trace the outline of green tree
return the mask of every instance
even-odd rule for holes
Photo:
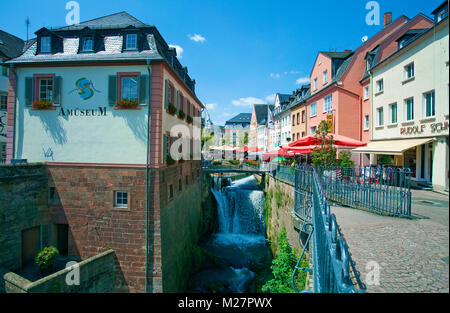
[[[336,165],[336,149],[333,147],[334,141],[332,134],[328,134],[330,133],[329,124],[325,121],[321,121],[317,128],[314,137],[318,140],[313,150],[312,157],[312,163],[314,167],[323,166],[332,166]]]

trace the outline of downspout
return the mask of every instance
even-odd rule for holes
[[[149,241],[149,219],[148,221],[149,215],[149,155],[151,120],[150,116],[151,110],[151,74],[152,70],[151,69],[150,60],[146,60],[148,75],[149,73],[148,85],[149,83],[148,109],[147,112],[148,116],[147,129],[147,137],[146,160],[146,236],[145,234],[146,242],[146,254],[145,277],[145,292],[147,293],[149,292],[148,275],[149,277],[148,268]]]
[[[17,101],[17,82],[18,78],[17,73],[14,69],[14,65],[10,63],[10,76],[12,72],[14,76],[14,104],[13,123],[12,142],[12,153],[10,163],[14,158],[15,160],[15,156],[16,150],[15,152],[16,136],[16,117],[17,105],[16,107]],[[9,81],[10,77],[8,77]]]

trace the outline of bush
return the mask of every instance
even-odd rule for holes
[[[240,164],[240,161],[236,160],[230,160],[229,162],[234,165],[236,165]]]
[[[274,278],[265,283],[262,288],[262,292],[281,293],[293,293],[294,291],[291,284],[292,276],[297,261],[294,253],[288,242],[287,237],[286,230],[283,228],[277,237],[278,247],[275,259],[273,259],[271,269]],[[302,272],[300,275],[300,281],[297,280],[296,285],[297,289],[303,289],[306,275]]]
[[[179,110],[178,115],[179,118],[184,119],[186,115],[184,111],[183,110]]]
[[[39,251],[35,258],[35,262],[38,267],[42,270],[48,269],[48,268],[52,267],[53,264],[56,259],[59,255],[59,252],[56,247],[52,246],[48,246]]]

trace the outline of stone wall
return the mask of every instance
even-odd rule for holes
[[[201,253],[197,245],[202,235],[206,232],[211,230],[213,218],[212,212],[214,211],[212,206],[202,206],[202,198],[205,194],[201,184],[201,179],[199,170],[200,166],[199,162],[190,161],[168,167],[163,171],[164,179],[164,183],[161,183],[161,214],[160,218],[161,228],[161,249],[162,271],[162,280],[163,292],[180,292],[186,289],[189,276],[198,264]],[[170,188],[173,188],[173,196],[170,198]]]
[[[22,253],[21,249],[22,243],[22,230],[38,226],[41,226],[41,239],[42,245],[48,245],[52,240],[51,227],[47,227],[50,223],[50,215],[47,207],[48,185],[47,186],[48,176],[45,164],[35,164],[31,165],[4,165],[0,166],[0,266],[10,271],[13,271],[21,268]]]
[[[9,293],[49,293],[53,292],[68,293],[106,293],[114,291],[114,260],[115,258],[113,250],[109,250],[80,262],[75,266],[68,267],[53,274],[36,281],[32,282],[12,272],[7,273],[3,276],[5,284],[5,290]],[[68,285],[66,282],[66,277],[74,278],[74,273],[79,269],[79,285]],[[77,266],[79,268],[74,270]]]

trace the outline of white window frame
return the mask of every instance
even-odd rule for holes
[[[405,122],[409,122],[414,120],[414,97],[412,97],[404,100],[404,120]],[[408,119],[408,108],[409,104],[408,101],[411,101],[412,108],[411,109],[411,117],[412,118]]]
[[[384,79],[380,79],[376,81],[377,93],[383,92],[384,90]],[[382,88],[380,90],[380,84]]]
[[[314,135],[317,129],[317,128],[315,125],[314,127],[310,127],[310,134],[313,135]]]
[[[82,51],[93,51],[94,49],[93,38],[92,36],[88,36],[83,38],[83,42]],[[90,44],[87,48],[86,46],[86,42],[87,42],[90,41]]]
[[[364,130],[369,130],[370,124],[370,117],[369,115],[365,115],[364,118],[363,124],[364,126]]]
[[[414,62],[412,62],[404,66],[404,69],[403,74],[404,72],[403,78],[404,80],[408,80],[414,78],[415,76]],[[410,71],[409,69],[411,68],[412,70]],[[410,74],[411,71],[411,75]]]
[[[367,87],[364,87],[364,100],[370,99],[369,98],[369,86],[365,86]]]
[[[327,84],[328,82],[328,70],[324,70],[326,71],[323,71],[323,85]]]
[[[389,124],[392,125],[396,125],[398,122],[398,106],[396,102],[389,105]],[[393,121],[394,112],[393,108],[395,105],[395,121]]]
[[[44,36],[39,39],[41,39],[40,46],[40,52],[43,53],[51,53],[51,37],[49,36]]]
[[[39,78],[38,85],[38,100],[54,101],[53,100],[53,78]],[[47,94],[43,97],[41,97],[42,93],[41,92],[42,87],[46,88],[46,91],[43,93]],[[42,84],[44,81],[49,82],[51,83],[43,86]]]
[[[314,91],[318,89],[318,82],[317,78],[314,78],[313,83],[313,85]]]
[[[323,112],[326,113],[331,113],[333,109],[333,103],[332,94],[330,94],[330,95],[324,98],[323,103]]]
[[[129,204],[129,196],[127,191],[115,191],[114,194],[114,207],[121,208],[128,208]],[[126,200],[126,203],[124,203],[124,200]],[[125,194],[125,198],[124,196]]]
[[[317,102],[315,102],[311,104],[310,115],[310,117],[313,117],[317,115]],[[314,106],[314,111],[313,109]]]
[[[423,117],[426,118],[431,118],[436,116],[436,99],[435,90],[430,91],[425,93],[423,93]],[[428,94],[433,94],[432,101],[433,99],[432,108],[431,106],[432,112],[432,114],[431,115],[427,115],[427,95],[430,95]]]
[[[379,127],[384,126],[384,107],[381,107],[377,108],[377,126]],[[380,121],[380,117],[381,119],[381,124]],[[381,111],[381,115],[380,113]]]
[[[126,50],[137,50],[137,34],[126,34]],[[130,46],[131,43],[135,44],[133,45],[135,46]],[[135,39],[130,39],[133,38]]]

